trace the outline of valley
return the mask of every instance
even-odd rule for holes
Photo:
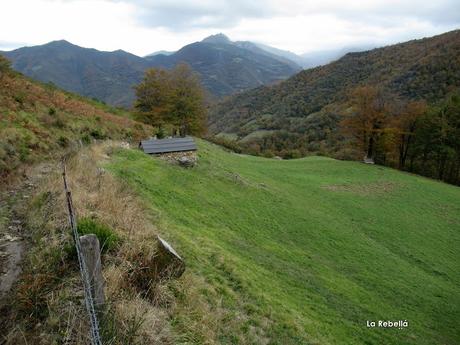
[[[286,18],[287,7],[273,20],[272,43],[281,42],[280,49],[259,42],[275,9],[271,5],[254,11],[250,4],[231,4],[217,19],[240,29],[230,32],[240,39],[246,30],[255,33],[252,40],[231,40],[223,33],[209,35],[215,24],[212,14],[218,4],[203,15],[190,4],[179,9],[170,4],[101,1],[90,5],[122,10],[131,20],[124,22],[112,12],[98,12],[97,26],[110,17],[116,22],[109,39],[156,52],[141,57],[122,50],[107,51],[87,48],[59,39],[40,45],[1,43],[22,48],[0,52],[0,345],[71,344],[156,345],[296,345],[300,344],[355,345],[454,345],[460,343],[460,256],[460,31],[456,29],[429,37],[400,41],[374,48],[379,36],[371,30],[368,38],[342,30],[339,35],[320,35],[335,17],[319,15],[312,20],[319,37],[303,35],[300,11]],[[86,8],[86,2],[53,2],[53,8]],[[159,20],[166,8],[170,12],[160,26],[152,29],[152,18]],[[249,14],[243,21],[233,17],[234,6]],[[298,48],[299,37],[313,46]],[[85,36],[80,24],[73,38]],[[174,36],[183,48],[166,41]],[[139,31],[126,29],[135,22]],[[174,31],[166,26],[175,21]],[[93,243],[83,248],[83,240]]]

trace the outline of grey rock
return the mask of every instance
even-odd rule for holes
[[[157,252],[154,262],[156,267],[155,268],[159,279],[163,279],[178,278],[182,275],[185,270],[185,262],[181,257],[174,249],[171,245],[159,236],[157,236],[158,241]]]
[[[195,161],[189,157],[183,156],[178,159],[179,164],[184,167],[193,167],[195,165]]]

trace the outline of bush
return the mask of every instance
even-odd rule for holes
[[[235,141],[223,138],[216,137],[214,136],[210,136],[205,139],[217,145],[222,146],[227,149],[236,153],[242,153],[242,149],[240,145]]]
[[[94,137],[92,138],[102,140],[107,138],[107,135],[98,129],[92,129],[90,132],[91,137]]]
[[[350,147],[344,147],[331,156],[336,159],[343,160],[361,160],[363,157],[363,153],[360,151],[354,148]]]
[[[96,235],[100,243],[101,249],[103,253],[110,251],[117,247],[120,242],[120,238],[115,234],[111,228],[106,225],[95,220],[90,218],[83,218],[78,221],[78,225],[77,227],[79,235],[94,234]]]
[[[60,136],[58,139],[58,144],[62,147],[66,147],[68,146],[70,142],[68,138],[64,136]]]
[[[23,105],[24,103],[25,98],[25,94],[22,92],[20,92],[15,95],[14,94],[14,99],[18,104]]]
[[[158,139],[162,139],[165,138],[166,134],[163,127],[160,127],[157,132],[156,135]]]
[[[81,139],[83,143],[84,144],[89,145],[91,143],[91,139],[89,135],[88,134],[84,134],[81,138]]]
[[[53,127],[54,126],[61,129],[65,128],[66,125],[65,122],[64,118],[60,116],[57,116],[57,117],[53,123]],[[53,115],[54,116],[57,114]]]

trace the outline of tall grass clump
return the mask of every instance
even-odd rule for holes
[[[77,230],[80,236],[82,235],[93,234],[98,238],[102,252],[105,253],[114,249],[120,244],[120,239],[118,235],[108,226],[91,218],[83,218],[78,220]]]

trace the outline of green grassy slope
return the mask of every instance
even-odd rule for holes
[[[186,259],[189,273],[204,277],[206,282],[214,286],[217,294],[204,294],[210,305],[221,305],[227,312],[229,326],[221,328],[217,337],[219,343],[324,344],[459,344],[460,330],[457,323],[460,318],[460,188],[381,167],[317,157],[286,161],[282,161],[232,154],[206,142],[199,142],[199,166],[188,170],[151,158],[136,150],[119,151],[109,169],[136,188],[150,205],[158,218],[161,233],[172,242]],[[408,329],[371,329],[366,327],[366,320],[401,320],[409,321]],[[239,327],[233,328],[231,320],[239,320]],[[181,315],[176,315],[177,324],[181,323]]]

